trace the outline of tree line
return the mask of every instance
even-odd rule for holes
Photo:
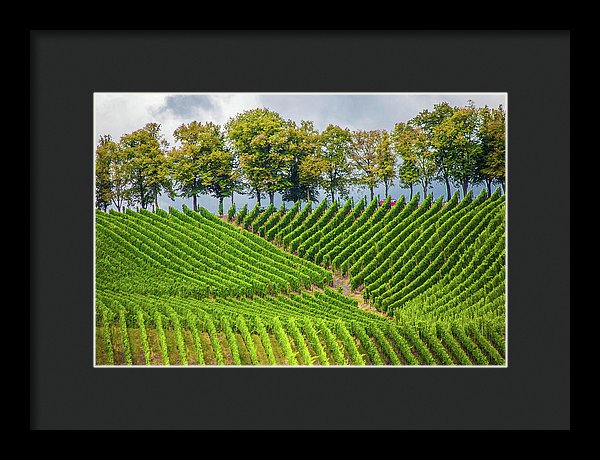
[[[96,150],[96,206],[105,212],[112,204],[119,212],[127,206],[158,208],[158,197],[165,192],[172,200],[176,197],[192,198],[192,208],[197,210],[199,196],[208,194],[219,200],[219,214],[223,214],[223,200],[229,197],[234,204],[234,193],[251,194],[258,202],[267,197],[272,205],[276,193],[280,193],[284,201],[318,201],[320,190],[333,202],[337,198],[347,199],[352,188],[357,187],[369,190],[370,199],[374,200],[374,188],[384,185],[386,197],[395,180],[401,188],[410,189],[411,200],[415,187],[422,187],[424,197],[436,181],[446,185],[447,200],[451,195],[451,186],[458,188],[464,196],[472,186],[485,184],[490,194],[492,185],[505,186],[505,112],[503,108],[477,107],[470,101],[464,106],[451,106],[445,102],[434,105],[432,110],[424,109],[409,121],[396,123],[392,130],[351,130],[330,123],[321,133],[316,129],[312,121],[303,120],[298,124],[267,108],[250,109],[236,115],[221,126],[212,122],[193,121],[179,126],[172,134],[177,144],[171,147],[162,134],[160,123],[147,123],[143,128],[123,135],[117,142],[109,135],[100,136]]]

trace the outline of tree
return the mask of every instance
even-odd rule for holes
[[[122,136],[119,143],[119,148],[124,155],[129,185],[126,196],[127,200],[130,205],[138,203],[143,210],[152,202],[157,208],[159,194],[164,190],[171,191],[168,165],[164,150],[168,144],[160,134],[160,125],[155,123],[147,123],[143,128]]]
[[[306,190],[306,202],[315,201],[318,195],[316,188],[313,184],[321,185],[327,190],[329,186],[326,180],[326,173],[330,165],[326,159],[322,156],[321,152],[317,150],[317,151],[305,156],[301,161],[298,167],[299,182],[302,184],[310,184],[305,186]],[[334,193],[330,191],[333,202]]]
[[[284,149],[291,155],[291,159],[287,173],[286,181],[287,186],[282,192],[282,197],[284,201],[296,202],[300,200],[313,201],[318,197],[319,175],[312,174],[308,169],[302,173],[302,165],[306,158],[314,159],[320,147],[319,142],[319,134],[312,121],[301,120],[299,127],[293,121],[288,120],[286,127],[281,132],[279,147]],[[306,160],[305,167],[309,164],[311,160]]]
[[[410,160],[406,158],[403,158],[398,171],[398,176],[400,183],[401,187],[410,189],[410,196],[409,200],[413,199],[413,186],[419,183],[419,179],[418,170],[415,164]]]
[[[443,120],[435,129],[435,136],[438,140],[440,146],[449,151],[453,152],[452,161],[449,165],[449,174],[456,186],[462,189],[463,197],[467,194],[469,185],[478,183],[481,179],[479,172],[482,156],[482,148],[479,136],[479,131],[482,120],[480,112],[475,107],[473,101],[469,101],[466,107],[456,108],[451,116]]]
[[[159,148],[149,160],[148,165],[148,186],[153,200],[153,204],[155,209],[159,207],[158,201],[158,197],[162,192],[166,191],[171,198],[173,198],[172,182],[170,174],[169,162],[167,154],[168,143],[160,131],[162,125],[155,123],[147,123],[144,128],[158,144]]]
[[[396,157],[391,147],[391,141],[389,133],[384,130],[380,130],[379,138],[377,147],[376,158],[376,173],[379,179],[383,182],[385,189],[385,196],[388,196],[389,187],[393,184],[393,179],[397,177],[396,170]]]
[[[211,122],[204,123],[193,121],[187,124],[180,125],[173,133],[175,140],[180,143],[179,147],[172,149],[169,153],[171,174],[178,190],[179,196],[191,198],[193,211],[198,209],[198,196],[204,193],[210,188],[210,192],[219,194],[222,177],[213,180],[210,178],[211,172],[219,172],[222,167],[218,164],[222,161],[227,162],[227,155],[219,153],[224,150],[224,140],[218,125]]]
[[[436,174],[436,179],[443,181],[446,186],[447,201],[451,198],[451,172],[454,167],[454,152],[444,141],[437,136],[437,129],[442,122],[453,115],[456,108],[451,107],[447,102],[443,102],[434,105],[432,112],[426,109],[422,111],[406,123],[412,126],[420,129],[424,136],[423,139],[428,150],[433,153],[437,171]]]
[[[286,126],[285,120],[277,113],[265,108],[258,108],[245,111],[228,121],[226,125],[227,136],[235,152],[239,155],[241,168],[256,196],[259,207],[261,202],[261,193],[267,193],[272,204],[274,200],[274,193],[283,190],[287,184],[288,171],[292,156],[281,146],[285,144],[286,136],[282,132]]]
[[[331,202],[335,201],[335,195],[336,191],[342,198],[347,198],[349,193],[349,187],[352,182],[351,175],[354,169],[348,159],[352,145],[352,135],[348,128],[344,129],[336,125],[329,124],[324,131],[320,134],[321,142],[320,141],[321,149],[314,162],[320,171],[320,178],[322,187],[328,191],[331,197]]]
[[[490,108],[487,106],[481,109],[482,122],[479,132],[482,152],[481,163],[479,170],[481,176],[486,185],[488,191],[488,195],[492,195],[491,186],[494,181],[504,188],[505,176],[505,158],[506,146],[505,133],[506,129],[505,120],[505,112],[501,104],[498,109]]]
[[[376,130],[367,131],[363,130],[356,130],[352,132],[352,146],[350,154],[350,158],[357,174],[354,180],[358,184],[367,188],[370,192],[370,200],[372,201],[374,197],[374,187],[379,183],[378,168],[378,151],[380,139],[380,132]]]
[[[117,145],[112,139],[110,135],[105,135],[100,137],[96,150],[95,173],[96,206],[105,212],[111,204],[114,197],[113,186],[113,163],[116,155]]]
[[[209,194],[218,199],[219,203],[219,209],[222,216],[223,204],[224,197],[232,196],[235,190],[238,173],[234,168],[234,158],[232,152],[224,148],[220,150],[215,150],[206,155],[203,159],[203,165],[202,182]]]
[[[423,197],[427,196],[427,191],[431,186],[437,174],[438,170],[435,160],[435,154],[430,148],[427,135],[420,127],[411,125],[409,120],[409,123],[400,122],[396,124],[392,133],[392,144],[394,151],[398,154],[402,161],[399,173],[403,184],[410,187],[412,196],[412,186],[417,183],[420,183],[423,189]]]
[[[226,146],[224,133],[222,131],[220,126],[211,122],[204,123],[206,124],[198,123],[193,127],[196,133],[196,145],[198,148],[196,156],[197,170],[200,174],[200,179],[201,189],[219,200],[219,213],[223,215],[223,201],[225,197],[232,196],[238,184],[239,172],[235,167],[235,160],[233,152]]]

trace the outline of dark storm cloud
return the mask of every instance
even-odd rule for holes
[[[192,118],[197,115],[199,111],[208,112],[217,110],[218,108],[209,95],[170,95],[165,98],[165,103],[157,109],[157,112],[170,112],[175,116],[185,118]]]

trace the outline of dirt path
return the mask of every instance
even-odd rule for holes
[[[388,316],[377,310],[369,304],[364,302],[363,298],[359,291],[357,292],[352,292],[350,288],[349,280],[350,280],[349,276],[344,277],[339,273],[334,273],[333,280],[333,289],[337,289],[338,286],[342,286],[344,295],[357,301],[360,309],[370,312],[387,319],[391,319]]]
[[[363,310],[380,316],[386,319],[390,319],[390,317],[379,311],[367,303],[365,303],[359,289],[357,292],[351,292],[349,280],[350,281],[349,275],[344,277],[339,272],[333,274],[333,289],[337,289],[338,286],[342,286],[343,292],[344,295],[357,301],[358,303],[358,307]],[[243,226],[237,225],[235,221],[229,222],[227,214],[222,216],[217,216],[222,220],[229,223],[238,228],[243,228]],[[310,290],[316,290],[321,291],[323,290],[313,285]],[[273,244],[283,250],[284,249],[274,243]]]

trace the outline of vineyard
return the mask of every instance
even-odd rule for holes
[[[193,212],[190,208],[149,211],[96,211],[96,365],[283,365],[287,366],[438,365],[505,365],[505,199],[497,192],[489,196],[483,191],[479,196],[453,197],[448,201],[415,195],[412,200],[354,201],[285,206],[231,208],[229,214],[220,219],[203,208]]]

